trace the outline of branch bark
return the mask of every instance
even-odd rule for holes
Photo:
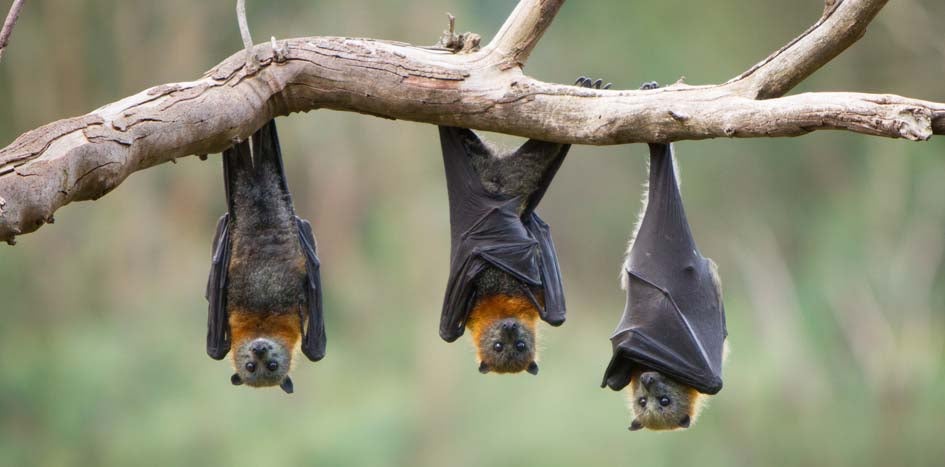
[[[824,14],[818,21],[799,36],[777,51],[742,74],[726,83],[733,86],[737,93],[746,97],[765,99],[783,95],[849,47],[865,34],[867,27],[887,2],[887,0],[826,0]]]
[[[247,67],[244,52],[233,54],[197,81],[157,86],[84,115],[55,122],[22,135],[0,152],[0,240],[12,241],[14,236],[34,231],[49,220],[56,209],[71,202],[102,197],[132,173],[179,157],[219,152],[247,136],[275,116],[316,109],[352,111],[388,118],[480,129],[564,143],[600,145],[724,137],[798,136],[814,130],[841,129],[871,135],[926,141],[933,133],[945,134],[945,104],[897,96],[853,93],[807,93],[783,98],[759,99],[781,95],[862,36],[867,26],[886,0],[837,0],[829,5],[823,18],[801,36],[743,74],[722,85],[692,86],[679,83],[653,91],[596,90],[541,82],[525,76],[520,68],[562,5],[564,0],[522,0],[491,43],[476,52],[456,54],[379,40],[321,37],[289,39],[278,45],[258,44],[251,51],[259,60],[259,68]]]

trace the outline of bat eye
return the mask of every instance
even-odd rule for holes
[[[659,404],[663,407],[669,406],[671,402],[669,398],[665,396],[664,396],[659,399]]]
[[[274,361],[269,361],[267,364],[267,369],[272,372],[276,371],[279,367],[278,363]]]
[[[253,362],[247,362],[245,366],[246,370],[252,373],[254,372],[256,368],[256,364]]]
[[[638,399],[638,403],[641,407],[645,407],[647,403],[647,399],[646,397],[642,397]]]
[[[524,341],[517,341],[515,345],[516,350],[520,352],[524,352],[525,351],[527,347]]]
[[[504,346],[503,345],[501,342],[495,342],[493,346],[493,347],[496,352],[500,352],[502,351]]]

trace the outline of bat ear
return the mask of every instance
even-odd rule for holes
[[[685,415],[679,422],[679,427],[683,428],[687,428],[690,426],[691,422],[691,418],[689,415]]]
[[[280,385],[280,387],[284,392],[288,394],[292,394],[294,392],[294,388],[293,383],[290,377],[286,376]]]
[[[535,361],[532,361],[528,366],[526,370],[529,373],[533,375],[537,375],[539,371],[539,367]]]
[[[481,362],[479,367],[479,371],[481,374],[485,374],[489,373],[491,369],[487,363],[483,361],[484,362]]]
[[[634,419],[629,427],[629,431],[637,431],[643,428],[644,427],[642,423],[638,420],[640,419]]]
[[[242,385],[243,381],[241,377],[236,373],[235,373],[231,376],[230,380],[233,385]]]

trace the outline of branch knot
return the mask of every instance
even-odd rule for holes
[[[434,47],[447,49],[455,53],[471,53],[479,50],[481,39],[480,35],[471,32],[467,32],[459,34],[455,34],[455,16],[447,12],[449,20],[449,29],[444,31],[442,36],[439,41]]]

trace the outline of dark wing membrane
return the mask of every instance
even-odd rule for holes
[[[722,389],[721,363],[725,334],[724,314],[711,261],[701,255],[692,236],[681,200],[672,160],[672,151],[669,145],[651,144],[649,199],[644,217],[628,259],[628,296],[624,314],[612,339],[614,356],[605,374],[604,384],[616,390],[627,385],[633,366],[638,364],[665,374],[704,393],[713,394]]]
[[[475,133],[468,129],[448,127],[439,127],[450,206],[451,244],[450,273],[440,321],[440,336],[450,343],[464,334],[465,322],[474,305],[474,280],[489,265],[500,269],[522,282],[523,286],[545,288],[545,307],[539,307],[543,319],[553,325],[560,325],[564,320],[564,302],[556,255],[548,226],[532,212],[561,164],[569,146],[530,140],[516,152],[540,152],[555,151],[554,159],[547,168],[539,189],[528,198],[524,215],[518,214],[521,198],[489,193],[481,184],[480,178],[470,163],[470,153],[483,153],[489,151]]]
[[[224,358],[230,349],[230,332],[226,307],[226,284],[230,255],[230,243],[228,226],[229,222],[229,215],[225,214],[219,219],[213,243],[212,252],[212,263],[206,291],[206,297],[209,303],[208,316],[207,351],[209,356],[217,360]]]
[[[676,380],[691,386],[704,393],[713,394],[718,392],[722,385],[718,366],[710,354],[713,346],[707,344],[720,338],[717,334],[706,330],[704,321],[699,321],[697,316],[688,315],[680,310],[680,306],[669,291],[633,273],[629,274],[627,307],[620,325],[612,338],[614,356],[605,375],[604,384],[618,391],[629,382],[629,375],[633,363],[658,371]],[[720,316],[717,307],[713,306],[704,311]],[[713,324],[718,327],[718,319]]]
[[[295,219],[298,227],[300,244],[306,259],[306,267],[308,278],[306,293],[306,306],[304,310],[305,324],[301,346],[304,354],[312,361],[317,361],[325,357],[326,345],[326,335],[322,307],[322,289],[320,277],[320,264],[317,254],[317,247],[310,223],[296,216]]]
[[[219,219],[213,243],[212,263],[207,286],[206,297],[209,303],[208,314],[207,352],[210,357],[219,360],[225,357],[229,351],[231,343],[227,307],[227,274],[229,267],[231,251],[231,233],[235,215],[234,199],[238,183],[245,178],[250,165],[250,144],[245,140],[227,149],[222,154],[225,190],[227,199],[228,212]]]
[[[553,143],[536,140],[529,140],[517,150],[515,155],[538,152],[543,153],[543,157],[554,157],[545,169],[540,181],[538,187],[528,198],[522,215],[522,219],[527,219],[534,211],[546,192],[556,174],[560,168],[570,148],[570,145]]]
[[[516,199],[512,199],[487,211],[478,220],[464,219],[463,222],[470,226],[467,230],[453,236],[453,253],[451,258],[450,271],[440,324],[440,336],[450,343],[464,334],[465,322],[474,305],[475,279],[487,267],[491,265],[504,271],[525,284],[536,288],[542,283],[536,253],[537,244],[522,225],[515,211]],[[470,214],[481,211],[467,210],[463,213]],[[455,216],[465,215],[460,213]]]
[[[541,319],[554,326],[560,326],[566,319],[566,307],[561,276],[558,264],[557,253],[551,236],[550,227],[536,214],[532,212],[525,223],[526,228],[537,241],[540,257],[539,269],[540,273],[540,281],[544,291],[543,307],[539,307]]]
[[[452,262],[441,316],[439,332],[441,338],[448,342],[453,342],[464,334],[466,319],[474,304],[474,279],[486,267],[486,263],[478,257],[467,257],[460,262]]]

